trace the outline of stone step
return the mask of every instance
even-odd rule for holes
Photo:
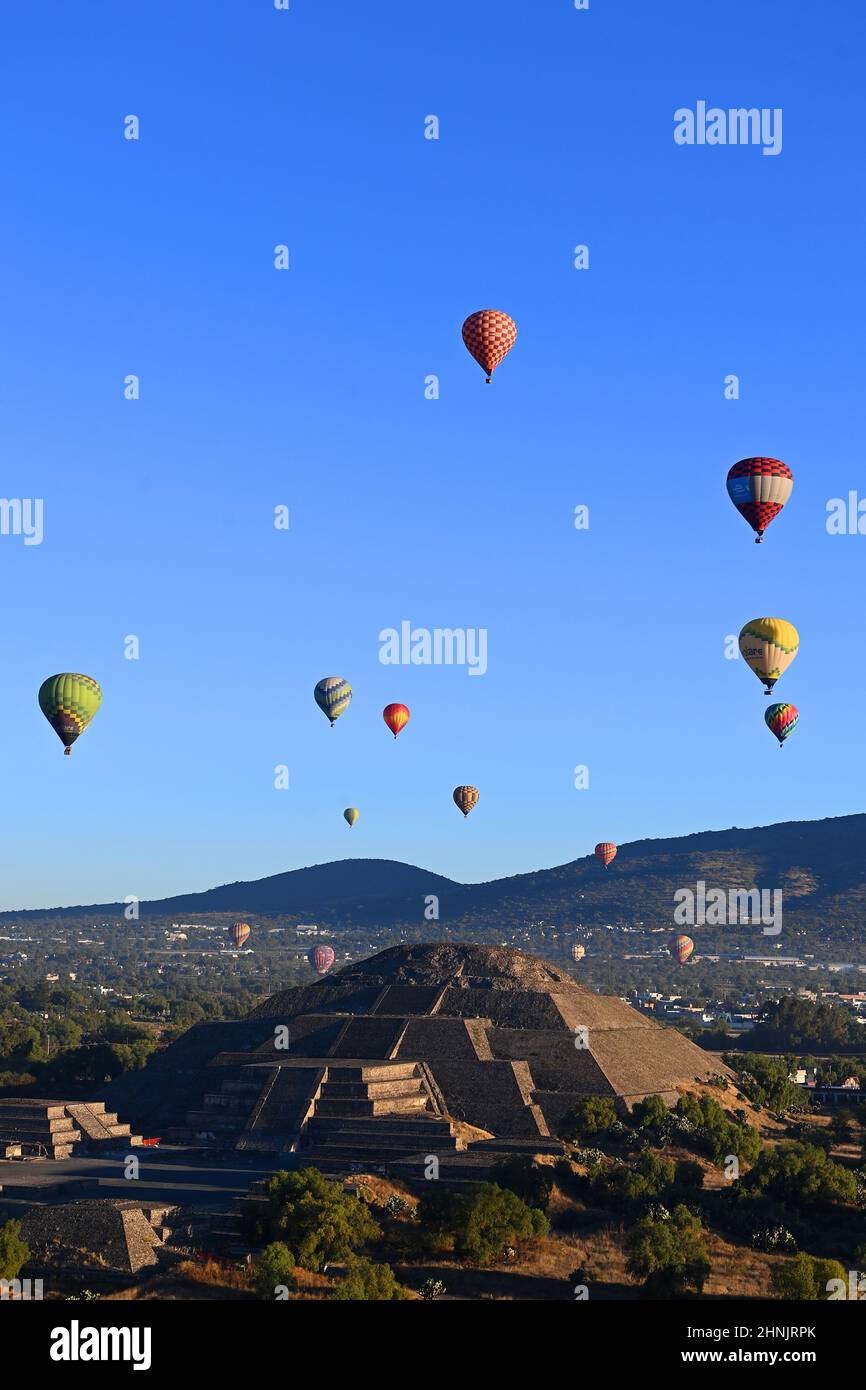
[[[350,1142],[343,1144],[331,1143],[302,1150],[305,1160],[314,1166],[318,1165],[319,1159],[330,1162],[335,1159],[389,1167],[400,1161],[405,1161],[416,1155],[420,1161],[425,1155],[425,1150],[412,1142],[384,1146],[378,1145],[359,1146]]]
[[[8,1098],[0,1100],[0,1118],[19,1117],[30,1114],[50,1118],[60,1118],[65,1116],[65,1105],[61,1102],[55,1102],[34,1100],[27,1098]]]
[[[72,1120],[65,1117],[40,1119],[35,1117],[23,1118],[19,1120],[8,1120],[0,1119],[0,1136],[22,1138],[26,1136],[49,1137],[62,1134],[75,1139],[79,1133]]]
[[[320,1116],[338,1116],[351,1117],[424,1112],[428,1105],[428,1099],[425,1093],[407,1097],[393,1098],[386,1100],[352,1099],[329,1099],[324,1097],[316,1101],[315,1115]]]
[[[440,1133],[430,1137],[430,1142],[425,1144],[425,1136],[392,1132],[381,1134],[348,1132],[343,1130],[321,1134],[317,1132],[310,1139],[310,1147],[324,1148],[329,1151],[333,1148],[356,1149],[360,1151],[371,1149],[391,1152],[399,1149],[411,1153],[416,1153],[425,1148],[434,1147],[438,1150],[446,1150],[457,1151],[458,1143],[456,1136]]]
[[[329,1098],[340,1099],[366,1098],[375,1099],[425,1093],[423,1085],[419,1078],[407,1078],[387,1081],[365,1082],[326,1080],[321,1089],[321,1095]]]
[[[379,1063],[364,1063],[349,1065],[329,1061],[327,1065],[328,1069],[328,1079],[338,1081],[382,1081],[408,1079],[417,1075],[417,1063],[413,1062],[402,1063],[386,1061]]]
[[[323,1133],[338,1130],[342,1132],[359,1134],[396,1132],[402,1134],[413,1134],[422,1139],[441,1132],[447,1135],[451,1134],[450,1121],[432,1115],[428,1118],[421,1115],[409,1117],[390,1116],[362,1116],[354,1117],[324,1116],[316,1114],[309,1121],[305,1132]]]

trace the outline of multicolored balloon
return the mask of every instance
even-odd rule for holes
[[[318,706],[329,719],[333,728],[337,718],[348,708],[352,698],[352,688],[348,681],[338,677],[332,676],[321,679],[317,684],[314,691],[314,697]]]
[[[40,708],[64,745],[64,754],[69,755],[74,742],[86,728],[100,707],[102,699],[101,687],[96,680],[83,674],[66,672],[47,678],[40,687],[38,698]]]
[[[386,724],[393,734],[395,739],[408,722],[410,717],[410,711],[404,704],[394,703],[386,706],[383,712],[383,718]]]
[[[793,475],[789,467],[779,459],[756,457],[741,460],[730,469],[727,478],[727,488],[730,498],[741,514],[756,533],[756,543],[763,541],[763,534],[770,522],[776,517],[790,497],[793,485]]]
[[[453,792],[453,799],[458,808],[462,811],[465,818],[469,813],[477,803],[479,799],[479,791],[473,786],[467,785],[463,785],[455,788]]]
[[[586,951],[585,945],[577,944],[572,947],[572,957],[577,962],[584,958]]]
[[[766,708],[764,718],[768,727],[778,740],[781,747],[797,726],[799,715],[797,708],[789,703],[775,703]]]
[[[326,945],[317,945],[308,953],[308,960],[319,975],[326,975],[334,964],[335,956],[333,948]]]
[[[343,816],[350,828],[355,824],[359,817],[360,813],[358,808],[350,807],[344,810]]]
[[[595,847],[594,853],[598,860],[606,867],[611,863],[616,856],[617,852],[617,845],[611,842],[600,842]]]
[[[765,684],[766,694],[770,694],[776,681],[792,662],[799,648],[799,635],[796,628],[785,620],[777,618],[756,618],[748,622],[739,633],[739,647],[741,654],[758,678]]]
[[[670,939],[669,948],[673,957],[677,960],[679,964],[684,964],[692,954],[694,950],[694,942],[690,937],[684,934],[677,934]]]
[[[489,384],[496,367],[513,347],[517,336],[517,326],[509,315],[501,311],[487,309],[468,315],[462,326],[462,336],[466,348],[483,369]]]
[[[249,937],[251,933],[251,928],[247,923],[241,922],[236,922],[231,929],[231,935],[236,949],[240,949]]]

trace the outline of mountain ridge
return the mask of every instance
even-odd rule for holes
[[[422,920],[427,897],[437,896],[439,919],[448,926],[473,923],[487,926],[518,915],[569,914],[589,924],[658,916],[669,921],[674,892],[703,878],[711,887],[781,889],[786,895],[786,913],[819,914],[839,921],[846,913],[866,925],[866,813],[810,821],[781,822],[774,825],[694,832],[684,836],[646,839],[623,844],[611,866],[605,870],[591,854],[564,864],[467,885],[428,870],[393,860],[363,858],[338,860],[138,904],[141,916],[207,913],[296,915],[314,913],[322,923],[332,919],[359,924],[395,925]],[[124,903],[108,903],[49,909],[28,909],[2,913],[4,918],[91,913],[122,914]]]

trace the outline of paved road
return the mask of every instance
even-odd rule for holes
[[[230,1210],[235,1206],[233,1199],[245,1193],[250,1185],[280,1166],[277,1160],[257,1155],[236,1155],[221,1158],[205,1150],[165,1145],[157,1149],[117,1149],[113,1157],[74,1157],[64,1160],[0,1161],[0,1206],[11,1209],[27,1207],[35,1202],[53,1203],[95,1197],[116,1197],[175,1205],[182,1204],[216,1210]],[[139,1177],[134,1179],[124,1177],[124,1165],[129,1152],[139,1159]]]

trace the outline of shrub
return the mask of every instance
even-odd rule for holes
[[[559,1136],[569,1142],[577,1142],[587,1137],[607,1131],[618,1119],[615,1103],[610,1098],[592,1096],[580,1099],[563,1117],[559,1126]]]
[[[0,1278],[12,1281],[17,1278],[22,1268],[30,1257],[31,1252],[25,1241],[21,1237],[21,1223],[16,1220],[9,1220],[0,1229]]]
[[[745,1192],[762,1194],[782,1203],[800,1206],[855,1201],[857,1197],[857,1184],[855,1174],[833,1162],[823,1151],[811,1145],[795,1142],[764,1151],[755,1165],[742,1181]]]
[[[431,1277],[424,1281],[420,1289],[421,1298],[427,1301],[433,1301],[443,1296],[447,1291],[446,1285],[440,1280]]]
[[[302,1267],[319,1273],[328,1261],[344,1261],[364,1244],[382,1235],[365,1204],[346,1192],[340,1184],[328,1181],[315,1167],[298,1172],[277,1172],[266,1182],[264,1190],[268,1200],[266,1212],[260,1215],[254,1209],[247,1214],[248,1224],[256,1238],[284,1243]]]
[[[794,1255],[797,1249],[797,1242],[794,1236],[788,1228],[782,1225],[760,1227],[752,1233],[751,1244],[754,1249],[769,1253],[775,1253],[786,1252]]]
[[[272,1242],[263,1251],[255,1263],[253,1273],[253,1285],[258,1296],[263,1299],[273,1299],[279,1285],[294,1289],[295,1283],[294,1279],[295,1259],[285,1242]]]
[[[627,1269],[632,1278],[644,1279],[644,1292],[655,1297],[678,1297],[691,1288],[700,1295],[710,1270],[700,1219],[680,1204],[665,1220],[646,1216],[631,1232],[626,1239]]]
[[[464,1223],[459,1233],[460,1251],[479,1264],[500,1258],[506,1249],[520,1238],[548,1234],[549,1224],[543,1213],[529,1206],[515,1193],[491,1184],[484,1184],[472,1198],[468,1199]]]
[[[538,1165],[529,1156],[517,1155],[505,1159],[494,1166],[491,1173],[491,1181],[500,1187],[515,1193],[529,1206],[544,1210],[548,1206],[553,1180],[553,1170],[549,1167]]]
[[[351,1264],[347,1277],[337,1287],[332,1296],[336,1301],[385,1301],[404,1300],[410,1297],[408,1290],[397,1282],[390,1266],[386,1264],[376,1264],[366,1259],[354,1259]]]
[[[785,1300],[826,1300],[828,1296],[827,1285],[832,1278],[847,1281],[846,1273],[839,1261],[819,1259],[802,1252],[792,1259],[774,1267],[771,1271],[772,1288]]]

